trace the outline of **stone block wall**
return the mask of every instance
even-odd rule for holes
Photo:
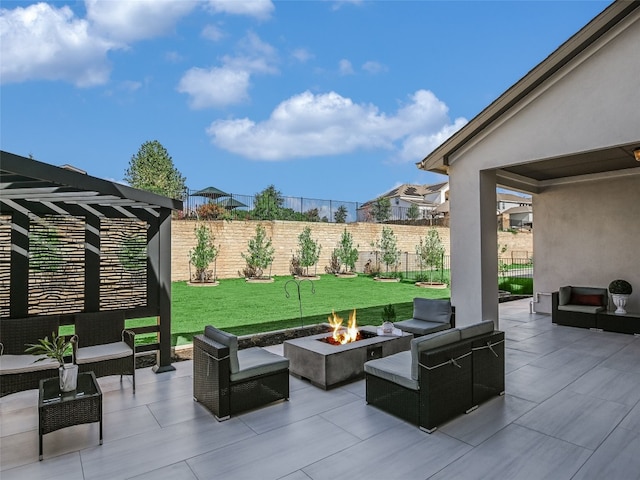
[[[216,274],[219,279],[242,277],[241,273],[246,265],[241,253],[246,253],[249,239],[254,237],[257,224],[262,224],[275,250],[275,257],[270,274],[275,275],[290,275],[290,262],[293,255],[298,249],[298,237],[306,226],[311,227],[311,237],[323,246],[316,273],[323,274],[329,262],[332,251],[337,245],[345,228],[352,234],[354,243],[360,251],[372,251],[371,243],[379,239],[384,225],[373,223],[356,223],[344,224],[309,222],[275,221],[231,221],[218,220],[204,222],[210,226],[215,237],[215,244],[220,247],[216,265]],[[181,220],[172,222],[172,281],[184,281],[189,279],[189,251],[195,247],[195,221]],[[397,240],[398,248],[403,252],[415,253],[415,247],[431,227],[402,225],[390,225]],[[499,244],[509,246],[505,255],[510,255],[511,251],[526,251],[532,256],[532,234],[526,232],[515,234],[508,232],[499,232]],[[449,253],[449,229],[444,227],[432,227],[437,229],[448,256]]]

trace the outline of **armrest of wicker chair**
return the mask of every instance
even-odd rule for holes
[[[227,419],[230,415],[230,391],[229,387],[230,379],[230,362],[229,347],[222,344],[203,335],[196,335],[193,339],[193,396],[195,400],[201,403],[212,412],[217,419]]]

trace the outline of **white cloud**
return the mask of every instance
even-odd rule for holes
[[[106,56],[107,51],[118,46],[114,43],[91,35],[89,23],[85,20],[76,18],[69,7],[56,8],[44,3],[38,3],[24,8],[18,7],[12,10],[0,10],[0,53],[2,58],[0,73],[3,83],[12,83],[35,79],[60,80],[69,81],[79,86],[84,87],[101,84],[107,81],[110,71]]]
[[[253,17],[262,20],[268,19],[275,8],[271,0],[209,0],[208,3],[210,9],[216,13],[224,13],[238,15],[244,15]]]
[[[222,29],[215,25],[208,25],[204,27],[201,33],[202,37],[210,40],[216,42],[224,38],[225,34]]]
[[[381,73],[387,71],[387,67],[383,65],[378,62],[372,61],[367,61],[362,65],[362,69],[367,72],[371,74],[376,74]]]
[[[227,55],[222,58],[222,66],[205,69],[195,67],[187,71],[180,81],[177,90],[190,96],[189,104],[193,109],[218,108],[242,102],[249,98],[248,92],[250,85],[251,76],[255,74],[278,74],[276,64],[278,60],[276,50],[270,45],[264,42],[256,35],[250,32],[238,45],[239,55],[235,56]]]
[[[343,59],[339,61],[339,71],[341,75],[350,75],[354,74],[354,70],[352,65],[350,61],[345,59]]]
[[[391,158],[401,162],[418,161],[441,141],[465,124],[466,119],[457,119],[452,125],[448,118],[446,105],[437,99],[430,91],[420,90],[410,97],[410,102],[402,107],[393,115],[382,114],[375,105],[367,104],[356,104],[350,99],[333,92],[315,95],[308,91],[290,98],[277,106],[266,121],[257,123],[247,118],[215,121],[207,128],[213,144],[220,148],[251,159],[273,161],[329,155],[337,155],[374,148],[389,149]]]
[[[146,0],[124,1],[102,0],[85,0],[87,12],[87,19],[91,21],[96,31],[106,37],[119,41],[128,42],[160,36],[171,31],[179,18],[191,12],[199,2],[191,0]]]
[[[225,67],[219,68],[215,67],[210,69],[193,68],[187,71],[180,81],[177,90],[182,93],[187,93],[191,97],[189,101],[190,107],[195,109],[216,108],[245,101],[248,97],[247,93],[249,85],[249,72]]]
[[[306,62],[314,57],[314,55],[306,49],[304,48],[299,48],[294,50],[291,54],[292,57],[296,60],[301,63],[306,63]]]

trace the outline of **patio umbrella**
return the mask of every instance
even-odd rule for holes
[[[247,205],[233,198],[226,198],[224,199],[216,202],[216,204],[223,207],[228,210],[230,210],[241,207],[247,207]]]
[[[229,194],[218,189],[212,186],[210,186],[203,189],[197,191],[190,196],[199,196],[206,197],[211,199],[215,199],[223,197],[229,197]]]

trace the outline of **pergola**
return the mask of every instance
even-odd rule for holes
[[[0,150],[0,294],[0,318],[22,318],[32,315],[60,315],[62,324],[73,324],[78,316],[88,313],[107,311],[123,311],[127,319],[157,317],[156,324],[134,328],[137,333],[156,333],[156,342],[140,346],[138,352],[157,350],[156,373],[172,369],[171,359],[171,211],[182,209],[182,202],[91,176],[71,167],[58,167]]]

